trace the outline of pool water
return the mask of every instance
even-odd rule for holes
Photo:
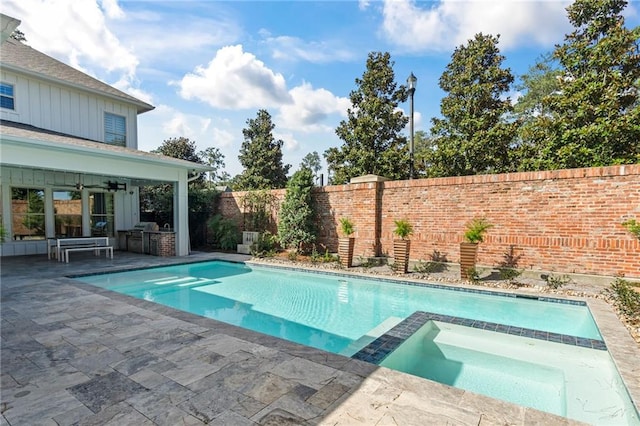
[[[482,328],[489,325],[560,335],[579,343],[581,339],[602,344],[602,338],[587,306],[583,303],[546,300],[485,292],[481,290],[465,291],[433,285],[420,285],[383,279],[366,279],[338,273],[320,273],[219,261],[206,262],[80,277],[75,279],[97,286],[305,345],[348,356],[361,354],[409,321],[420,311],[445,318],[456,318],[480,322]],[[637,425],[637,417],[620,378],[607,351],[562,344],[432,321],[423,326],[390,354],[384,352],[381,365],[501,399],[578,419],[576,412],[594,411],[590,421],[599,424],[614,424],[622,418]]]
[[[640,421],[624,385],[607,351],[598,350],[476,329],[430,320],[383,360],[380,365],[474,392],[597,425],[639,425]]]
[[[313,347],[350,356],[390,329],[416,311],[425,311],[592,339],[602,339],[588,308],[584,306],[450,290],[378,280],[370,280],[337,274],[322,274],[218,261],[213,261],[109,274],[79,277],[81,281],[126,294]]]

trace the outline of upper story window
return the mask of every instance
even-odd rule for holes
[[[113,145],[126,146],[126,121],[125,117],[109,113],[105,113],[105,143]]]
[[[4,83],[0,83],[0,107],[3,108],[14,110],[15,108],[14,90],[14,86],[10,84]]]

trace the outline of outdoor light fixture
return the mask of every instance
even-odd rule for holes
[[[411,72],[410,76],[407,79],[407,84],[409,89],[410,99],[410,144],[409,149],[410,153],[409,168],[409,179],[413,179],[414,173],[414,94],[416,89],[417,81],[417,77]]]

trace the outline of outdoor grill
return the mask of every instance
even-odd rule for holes
[[[140,222],[131,229],[124,231],[119,231],[120,244],[124,243],[124,248],[128,251],[145,254],[150,254],[150,232],[157,232],[159,228],[158,224],[154,222]]]

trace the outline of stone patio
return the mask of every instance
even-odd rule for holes
[[[577,422],[497,400],[341,356],[325,352],[80,283],[65,277],[74,274],[101,272],[213,259],[247,260],[248,256],[200,253],[184,258],[163,258],[117,252],[112,260],[79,253],[68,265],[47,260],[46,256],[1,258],[1,364],[0,425],[317,425],[442,425],[535,425],[540,424],[571,425]],[[589,300],[590,307],[620,370],[637,405],[640,400],[640,351],[607,304],[600,300]]]

